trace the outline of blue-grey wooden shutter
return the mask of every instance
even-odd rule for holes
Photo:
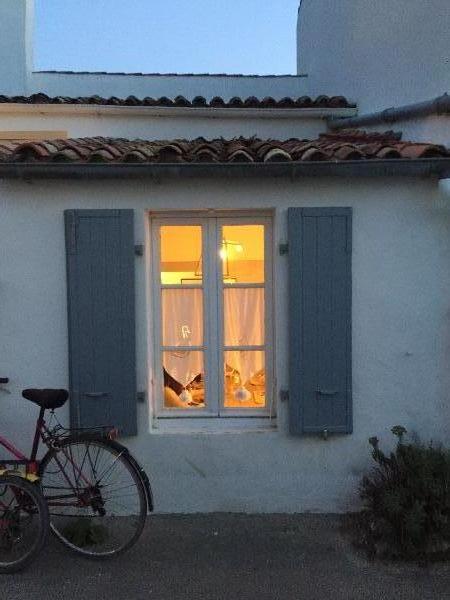
[[[288,212],[289,258],[289,413],[290,433],[295,434],[320,432],[339,433],[352,433],[351,307],[352,291],[351,266],[352,232],[352,208],[290,208]]]
[[[65,214],[68,293],[70,405],[72,427],[88,427],[102,425],[112,425],[117,427],[122,435],[135,435],[137,430],[134,295],[134,238],[132,210],[67,210]]]

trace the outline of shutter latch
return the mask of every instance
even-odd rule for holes
[[[327,396],[333,396],[337,394],[339,392],[336,390],[324,390],[319,388],[316,390],[316,394],[318,395]]]
[[[279,254],[283,256],[283,255],[287,255],[289,251],[289,244],[287,243],[280,243],[279,246]]]

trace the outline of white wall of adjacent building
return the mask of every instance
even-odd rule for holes
[[[331,94],[340,93],[358,102],[361,114],[389,107],[427,100],[440,95],[450,89],[450,3],[446,0],[360,0],[302,0],[298,20],[298,72],[307,74],[306,87],[308,94]]]
[[[150,139],[191,139],[202,136],[208,139],[222,137],[229,139],[242,136],[247,137],[257,136],[266,139],[288,139],[292,137],[315,139],[327,130],[326,117],[337,113],[335,110],[312,111],[316,116],[310,115],[311,111],[307,109],[296,111],[296,116],[290,111],[277,111],[277,117],[268,109],[244,111],[244,115],[238,116],[239,109],[225,109],[226,115],[219,116],[217,109],[195,109],[106,107],[85,109],[79,107],[65,106],[61,107],[12,105],[8,106],[0,104],[0,131],[5,139],[10,131],[10,137],[14,139],[14,132],[23,131],[35,132],[46,131],[45,137],[55,137],[51,132],[66,132],[68,137],[88,137],[99,136]],[[351,115],[354,111],[347,109],[341,112]]]
[[[34,15],[34,0],[2,0],[0,4],[0,94],[23,94],[27,92],[29,77],[33,67],[33,37]]]
[[[86,74],[42,73],[36,72],[29,75],[28,91],[43,92],[51,96],[85,96],[96,95],[104,97],[116,96],[123,99],[131,95],[141,98],[148,96],[157,98],[163,96],[174,98],[181,95],[191,100],[197,96],[203,96],[209,101],[215,96],[223,97],[227,101],[234,96],[244,98],[255,96],[261,99],[270,96],[279,100],[286,96],[296,98],[306,94],[305,78],[300,76],[249,76],[217,75],[140,75]]]
[[[384,132],[388,130],[392,130],[402,132],[402,140],[412,140],[420,142],[431,142],[450,147],[450,115],[431,115],[424,117],[419,117],[412,119],[397,121],[393,123],[383,122],[377,124],[364,127],[365,131],[373,131]]]
[[[375,3],[371,0],[301,0],[298,22],[298,76],[230,76],[122,75],[91,73],[74,74],[33,72],[34,0],[3,0],[0,4],[0,93],[10,95],[43,92],[53,96],[88,96],[93,95],[126,97],[132,94],[140,98],[183,95],[191,100],[199,94],[209,100],[214,96],[220,96],[227,100],[234,96],[273,97],[277,99],[307,95],[343,95],[358,102],[361,114],[388,107],[426,100],[442,94],[450,88],[450,4],[445,0],[381,0]]]
[[[134,208],[136,242],[148,241],[148,210],[231,209],[272,209],[274,222],[275,298],[274,310],[277,391],[288,386],[287,258],[276,251],[279,242],[287,240],[286,208],[292,206],[353,206],[353,381],[354,433],[323,440],[318,437],[290,437],[287,432],[287,406],[279,402],[277,426],[257,431],[194,433],[186,422],[186,432],[169,432],[163,422],[154,430],[148,413],[155,393],[149,381],[148,299],[146,295],[148,267],[145,258],[136,257],[136,316],[138,388],[147,392],[147,404],[139,404],[137,437],[125,440],[148,471],[154,488],[158,512],[232,511],[342,511],[357,506],[357,483],[370,462],[367,438],[373,434],[389,441],[388,428],[399,423],[429,439],[447,441],[450,431],[450,299],[450,210],[438,201],[437,181],[416,179],[317,179],[289,180],[201,180],[117,182],[0,181],[0,240],[0,341],[1,375],[11,377],[10,396],[0,389],[1,430],[21,446],[28,446],[37,407],[19,397],[24,387],[68,387],[68,364],[65,253],[63,209],[86,208]]]
[[[234,96],[242,97],[255,96],[261,98],[271,96],[278,100],[286,96],[297,97],[305,94],[305,78],[297,76],[256,76],[196,75],[192,76],[166,75],[122,75],[91,73],[69,74],[57,73],[33,72],[34,0],[0,0],[0,94],[11,95],[29,95],[40,91],[51,96],[70,96],[74,97],[95,95],[107,97],[114,96],[125,98],[132,95],[142,98],[148,96],[155,97],[166,96],[172,99],[181,94],[191,101],[195,96],[204,96],[209,100],[216,95],[228,100]]]

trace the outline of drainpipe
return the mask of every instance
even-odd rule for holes
[[[379,112],[371,113],[357,117],[347,118],[332,118],[328,120],[328,125],[331,130],[338,130],[348,128],[355,128],[386,123],[391,124],[400,121],[431,115],[450,115],[450,96],[446,93],[434,99],[427,101],[394,108],[389,108]]]
[[[439,196],[441,201],[445,203],[446,206],[450,206],[450,178],[448,177],[443,177],[439,179],[438,187],[439,185]]]

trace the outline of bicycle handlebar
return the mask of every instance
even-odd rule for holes
[[[0,384],[7,384],[9,382],[9,378],[0,378]]]

